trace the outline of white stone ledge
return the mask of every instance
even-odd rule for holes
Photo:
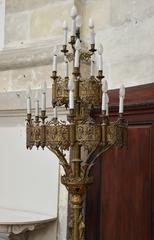
[[[8,47],[3,49],[5,50],[0,51],[0,71],[2,71],[14,69],[31,67],[48,65],[52,63],[52,57],[55,46],[57,42],[62,42],[62,40],[56,39],[48,39],[50,40],[46,40],[38,42],[34,42],[30,44],[25,45],[25,46],[20,48]],[[58,48],[60,51],[61,47],[58,43]],[[62,59],[61,56],[60,58],[59,56],[59,63]]]

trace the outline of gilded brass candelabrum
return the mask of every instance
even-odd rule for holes
[[[84,62],[88,63],[96,51],[95,44],[91,44],[90,51],[82,51],[74,45],[80,36],[79,31],[75,36],[71,36],[70,44],[72,48],[72,52],[68,51],[67,44],[63,45],[62,51],[66,60],[73,63],[73,73],[70,79],[68,75],[64,78],[58,76],[57,71],[53,70],[51,78],[53,79],[52,88],[52,102],[53,108],[65,105],[69,110],[67,117],[67,121],[61,121],[56,117],[48,121],[47,118],[45,109],[42,110],[40,116],[35,116],[34,121],[29,110],[27,116],[27,148],[32,149],[33,146],[45,148],[46,147],[54,153],[58,157],[59,161],[63,168],[65,173],[61,178],[61,181],[65,186],[70,194],[70,218],[68,240],[83,240],[85,227],[83,208],[83,200],[88,186],[93,183],[93,177],[90,173],[91,168],[93,167],[97,158],[114,146],[122,146],[126,145],[127,139],[127,125],[123,117],[122,112],[120,112],[118,119],[114,122],[110,122],[109,116],[105,107],[102,107],[101,117],[101,123],[97,123],[94,118],[90,116],[95,107],[108,104],[106,102],[107,91],[103,85],[105,80],[103,80],[103,71],[99,69],[97,78],[93,74],[88,78],[84,78],[81,71],[81,64]],[[81,151],[85,150],[88,152],[86,160],[81,158]],[[67,159],[65,153],[66,150],[70,152],[70,160]],[[79,66],[77,62],[79,59]]]

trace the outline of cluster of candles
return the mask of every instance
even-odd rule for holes
[[[105,111],[107,116],[109,115],[109,97],[107,92],[108,90],[108,85],[106,80],[103,80],[102,89],[103,94],[102,95],[102,111]],[[70,80],[68,88],[69,88],[69,107],[70,109],[74,109],[74,82]],[[125,88],[122,84],[119,93],[119,113],[123,113],[124,109]],[[42,88],[42,92],[41,111],[46,111],[46,89],[45,91],[46,82],[44,82],[44,88]],[[31,89],[29,89],[27,95],[27,114],[31,114]],[[38,117],[39,115],[39,98],[37,94],[35,102],[35,116]],[[54,118],[57,118],[57,107],[55,107],[53,108],[54,112]]]
[[[80,55],[81,45],[80,40],[77,36],[77,32],[80,30],[81,24],[81,17],[77,15],[77,10],[75,6],[74,5],[71,11],[72,22],[71,37],[74,36],[76,39],[75,46],[75,53],[74,66],[75,68],[79,68],[80,64]],[[102,111],[105,111],[107,116],[109,113],[109,99],[107,91],[108,91],[108,85],[106,80],[102,78]],[[73,78],[69,79],[68,83],[69,97],[69,107],[70,109],[74,109],[74,82]],[[123,113],[124,108],[125,88],[122,84],[119,93],[119,113]],[[103,48],[102,44],[100,44],[97,51],[98,55],[98,71],[103,71]],[[94,24],[92,19],[90,17],[89,21],[90,37],[90,44],[95,46],[95,37]],[[46,109],[46,82],[44,82],[44,85],[42,89],[42,98],[41,111],[45,111]],[[63,24],[64,36],[64,44],[63,44],[67,49],[68,37],[68,27],[66,22],[65,20]],[[95,58],[94,53],[91,57],[91,63],[90,74],[92,78],[95,74]],[[29,89],[27,96],[27,114],[31,114],[31,100],[30,91]],[[54,52],[53,61],[53,67],[52,71],[57,73],[57,48]],[[35,116],[39,118],[39,100],[37,96],[35,103]],[[68,61],[65,60],[65,78],[69,78],[69,70]],[[54,107],[54,118],[57,118],[57,107]]]

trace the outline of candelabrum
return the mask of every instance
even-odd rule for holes
[[[110,122],[108,108],[109,100],[107,90],[107,82],[103,77],[102,44],[98,48],[98,52],[95,48],[95,38],[94,25],[92,19],[89,20],[90,36],[91,45],[88,51],[81,50],[80,28],[81,24],[80,18],[77,14],[75,6],[71,11],[72,23],[72,27],[71,38],[69,44],[72,51],[68,50],[67,36],[68,28],[65,21],[63,25],[64,35],[64,43],[61,51],[64,55],[65,63],[65,77],[63,78],[57,74],[57,52],[55,52],[53,59],[53,70],[51,78],[53,79],[52,88],[52,103],[54,111],[54,116],[51,120],[47,120],[46,111],[46,94],[44,89],[42,92],[42,104],[41,113],[39,116],[39,102],[36,98],[35,120],[32,119],[31,110],[31,99],[29,94],[27,98],[27,148],[32,149],[33,146],[45,148],[46,147],[56,155],[65,172],[61,179],[62,184],[64,184],[70,194],[70,221],[68,227],[69,231],[68,240],[83,240],[85,228],[83,202],[87,187],[94,182],[91,174],[91,170],[99,156],[108,151],[111,147],[116,146],[123,147],[127,142],[127,124],[123,117],[123,105],[125,90],[123,84],[120,89],[119,100],[120,100],[119,115],[118,119],[114,122]],[[57,114],[57,107],[65,105],[69,109],[67,117],[67,121],[59,121]],[[89,78],[84,78],[81,71],[81,64],[91,62]],[[101,122],[97,123],[91,114],[96,106],[101,106],[102,110],[100,116]],[[98,54],[98,73],[96,77],[94,72],[96,51]],[[68,71],[69,62],[73,62],[73,72],[70,78]],[[82,159],[81,154],[85,149],[87,153],[86,159]],[[70,151],[70,160],[66,159],[65,151]]]

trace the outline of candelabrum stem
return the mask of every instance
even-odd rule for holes
[[[71,159],[73,171],[75,177],[80,177],[80,172],[81,162],[80,157],[81,159],[81,151],[80,147],[76,142],[71,148],[71,155],[72,161]]]
[[[78,194],[73,194],[71,197],[71,218],[72,216],[71,224],[69,240],[83,240],[84,234],[84,230],[85,228],[83,220],[82,207],[82,196]]]
[[[84,231],[84,227],[82,225],[83,229],[81,229],[81,224],[85,225],[84,224],[83,222],[82,207],[82,194],[77,194],[71,194],[71,222],[72,228],[70,228],[70,240],[83,240]],[[71,163],[73,171],[74,178],[76,179],[80,178],[81,170],[81,148],[76,142],[71,148],[71,156],[70,154],[71,159]],[[77,187],[76,190],[77,191],[78,191]],[[80,189],[79,190],[80,192]]]

